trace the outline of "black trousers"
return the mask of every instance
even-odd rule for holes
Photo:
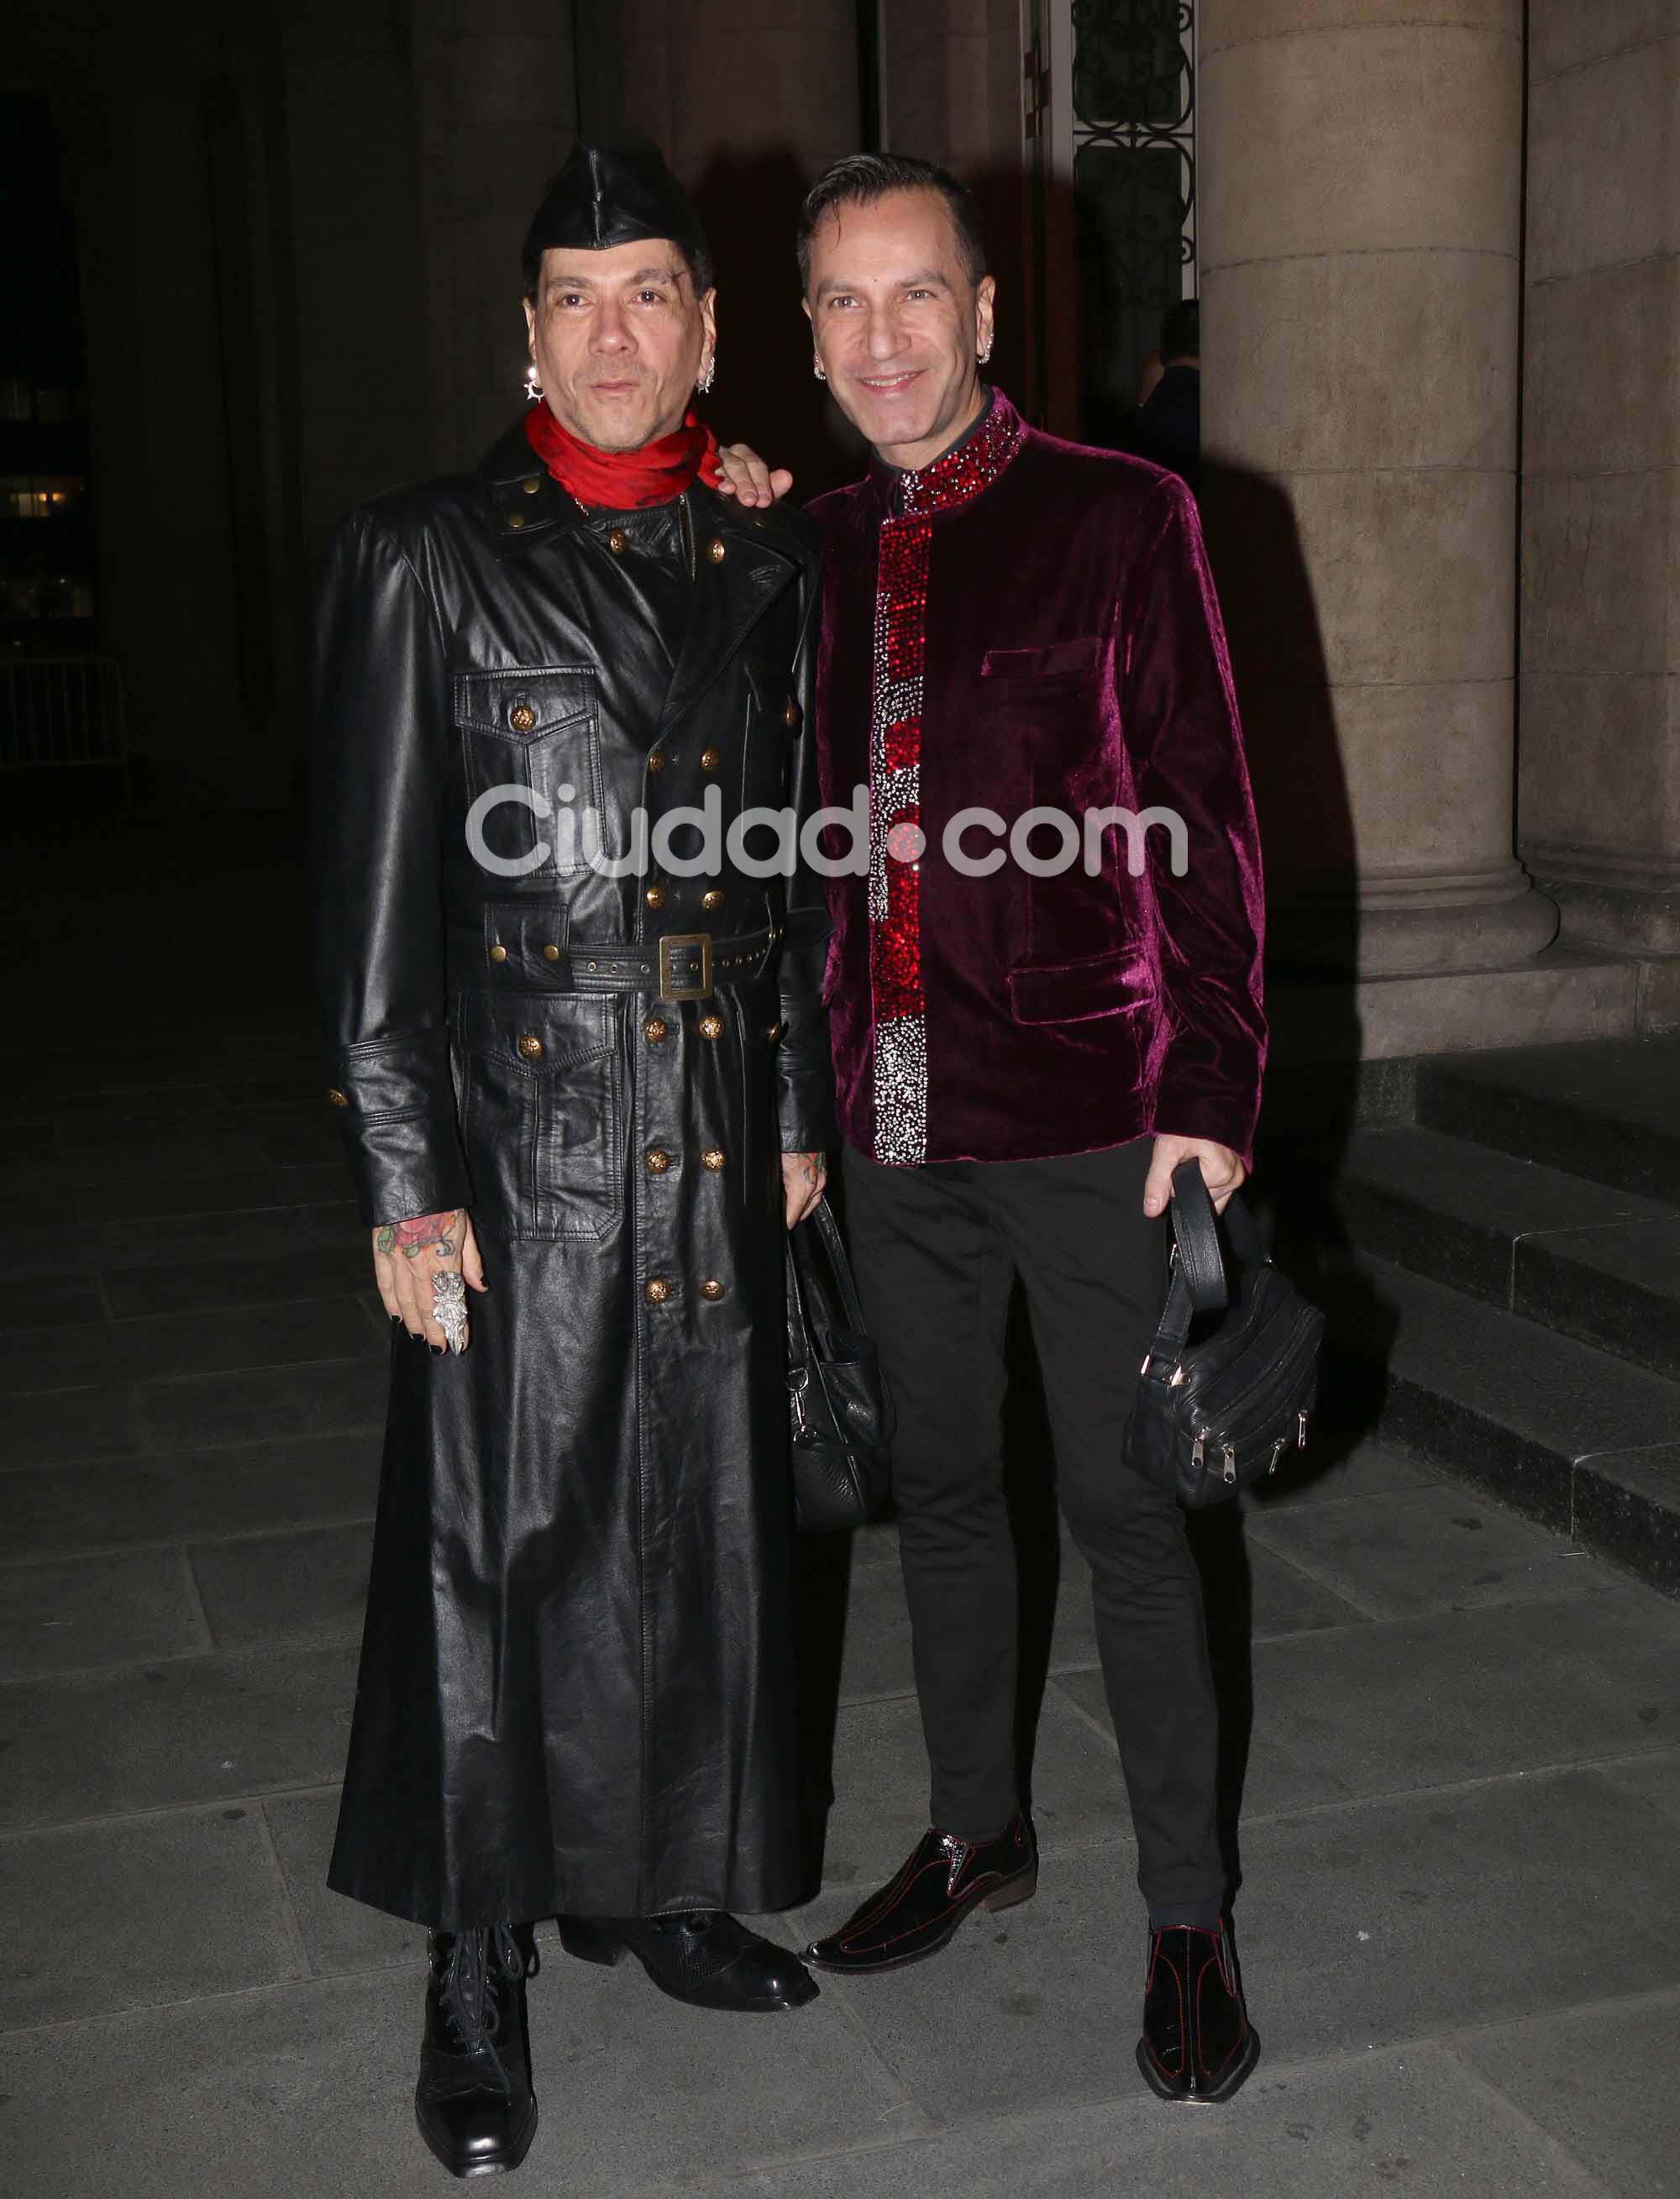
[[[1023,1282],[1049,1409],[1059,1503],[1092,1572],[1098,1648],[1140,1852],[1140,1885],[1157,1922],[1215,1917],[1225,1881],[1216,1828],[1217,1723],[1199,1584],[1176,1501],[1122,1465],[1119,1440],[1164,1287],[1160,1222],[1140,1210],[1152,1141],[1146,1138],[1105,1152],[1040,1161],[882,1167],[849,1146],[843,1156],[847,1213],[859,1293],[899,1414],[893,1473],[918,1692],[932,1773],[931,1822],[964,1838],[993,1834],[1019,1809],[1014,1726],[1018,1655],[1017,1560],[1001,1484],[1006,1321],[1015,1277]]]

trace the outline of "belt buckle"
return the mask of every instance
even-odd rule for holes
[[[669,1002],[693,1001],[706,997],[712,989],[712,935],[707,933],[661,935],[659,941],[659,998]],[[700,956],[700,980],[697,985],[687,986],[678,984],[673,965],[674,952],[680,949],[697,949]]]

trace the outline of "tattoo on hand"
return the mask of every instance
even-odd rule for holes
[[[464,1210],[452,1210],[382,1226],[376,1237],[376,1250],[388,1257],[400,1251],[413,1264],[424,1251],[435,1248],[438,1259],[452,1257],[456,1234],[463,1218]]]

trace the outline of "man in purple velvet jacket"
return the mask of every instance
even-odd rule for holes
[[[1241,1181],[1251,1154],[1263,1056],[1260,862],[1227,653],[1192,496],[1178,479],[1140,461],[1075,446],[1032,429],[978,374],[991,348],[994,289],[968,195],[929,164],[862,155],[838,163],[808,200],[799,250],[818,374],[873,447],[865,480],[816,502],[827,574],[816,703],[825,801],[843,808],[867,788],[868,872],[833,877],[827,988],[838,1077],[846,1204],[860,1296],[899,1411],[893,1469],[919,1695],[932,1770],[931,1825],[895,1876],[805,1958],[847,1974],[884,1970],[938,1951],[976,1905],[996,1910],[1034,1891],[1039,1859],[1017,1782],[1015,1556],[1000,1481],[1005,1320],[1013,1281],[1024,1283],[1051,1415],[1060,1502],[1093,1571],[1097,1640],[1135,1829],[1151,1933],[1139,2066],[1164,2098],[1227,2099],[1257,2057],[1229,1945],[1216,1811],[1216,1718],[1198,1582],[1176,1502],[1121,1465],[1120,1436],[1163,1292],[1162,1222],[1174,1166],[1195,1154],[1218,1204]]]

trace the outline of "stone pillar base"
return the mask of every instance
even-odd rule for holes
[[[1560,908],[1565,939],[1664,955],[1680,954],[1680,860],[1537,847],[1532,856],[1536,871]]]
[[[1275,894],[1268,920],[1269,959],[1279,966],[1347,971],[1365,979],[1518,966],[1548,947],[1558,932],[1559,915],[1555,901],[1536,890],[1518,863],[1508,860],[1471,872],[1365,877],[1353,893],[1333,882],[1295,890],[1286,882]]]

